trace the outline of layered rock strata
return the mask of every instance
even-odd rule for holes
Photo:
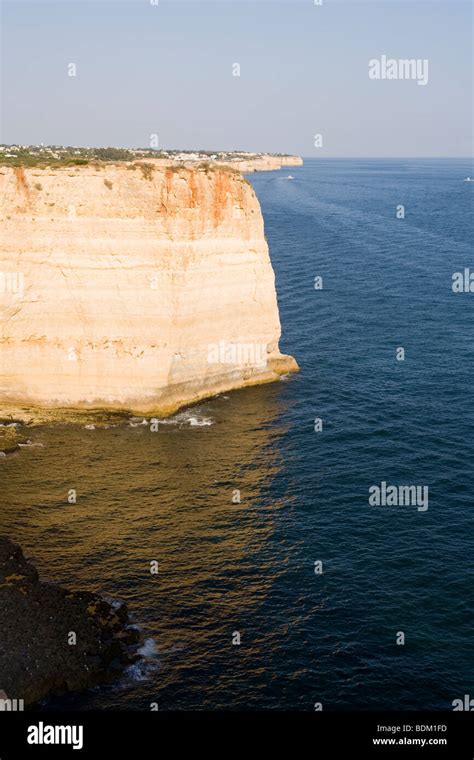
[[[251,186],[236,170],[212,167],[158,167],[140,162],[133,164],[107,164],[47,169],[0,168],[2,238],[0,253],[0,408],[3,414],[20,409],[107,409],[166,415],[187,404],[235,388],[276,380],[279,376],[298,369],[295,360],[279,352],[280,325],[274,281],[259,203]]]

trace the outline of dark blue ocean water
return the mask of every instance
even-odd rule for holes
[[[453,700],[474,693],[474,415],[472,397],[474,370],[474,293],[452,293],[452,273],[474,266],[472,217],[474,184],[462,182],[474,169],[468,160],[310,160],[301,168],[250,176],[261,203],[275,272],[283,332],[281,348],[297,357],[302,373],[286,381],[225,395],[182,413],[152,435],[145,425],[122,424],[115,427],[44,426],[29,435],[44,447],[29,447],[1,462],[6,475],[0,531],[21,542],[45,577],[126,599],[146,641],[144,662],[128,671],[118,683],[55,702],[55,706],[148,709],[151,701],[163,709],[311,709],[317,701],[326,709],[450,709]],[[381,483],[429,486],[429,508],[423,512],[412,506],[368,506],[368,488]],[[64,504],[68,488],[78,489],[77,505]],[[150,576],[149,562],[159,560],[159,576]],[[232,504],[232,491],[241,490],[241,504]],[[405,219],[396,219],[397,205],[405,205]],[[396,361],[396,348],[405,348],[405,361]],[[314,432],[314,418],[323,419],[323,431]],[[323,290],[313,289],[316,276],[323,277]],[[241,646],[231,645],[236,630],[241,633]],[[323,574],[314,573],[314,562],[323,562]],[[398,632],[405,633],[405,645],[396,645]]]

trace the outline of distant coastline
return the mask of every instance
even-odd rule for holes
[[[299,156],[281,153],[251,152],[244,151],[160,150],[153,148],[138,148],[134,149],[113,147],[103,148],[75,147],[71,146],[2,144],[0,148],[0,166],[43,167],[59,168],[63,166],[85,166],[91,164],[109,164],[147,161],[154,167],[179,167],[216,166],[227,167],[245,173],[278,170],[286,166],[303,166],[303,159]]]

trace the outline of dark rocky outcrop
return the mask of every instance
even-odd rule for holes
[[[72,591],[50,583],[40,582],[36,568],[24,558],[20,547],[4,537],[0,537],[0,687],[10,699],[23,699],[26,706],[52,695],[89,687],[109,678],[125,665],[135,659],[132,646],[138,642],[138,632],[130,628],[127,609],[124,604],[111,604],[92,593]],[[76,645],[70,644],[71,632],[76,634]]]
[[[0,456],[4,456],[17,450],[20,444],[27,444],[28,440],[25,436],[18,432],[14,424],[0,424]]]

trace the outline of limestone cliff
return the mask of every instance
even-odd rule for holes
[[[84,408],[119,409],[168,415],[179,407],[223,391],[273,380],[297,367],[295,360],[279,353],[280,326],[274,282],[259,204],[251,186],[237,172],[222,168],[153,167],[146,164],[109,164],[47,169],[0,168],[2,234],[0,261],[0,404],[2,412],[22,408]]]
[[[285,167],[303,166],[303,160],[300,156],[261,154],[253,157],[243,158],[229,158],[229,160],[222,160],[218,158],[211,162],[214,166],[226,167],[236,170],[244,174],[248,173],[279,170]],[[152,158],[146,159],[153,165],[158,168],[184,166],[190,168],[197,165],[196,160],[177,159],[167,158]]]
[[[221,162],[217,162],[224,166],[230,166],[243,173],[247,173],[278,170],[285,167],[302,166],[303,162],[302,158],[297,156],[281,156],[263,155],[254,159],[234,161],[229,163]]]

